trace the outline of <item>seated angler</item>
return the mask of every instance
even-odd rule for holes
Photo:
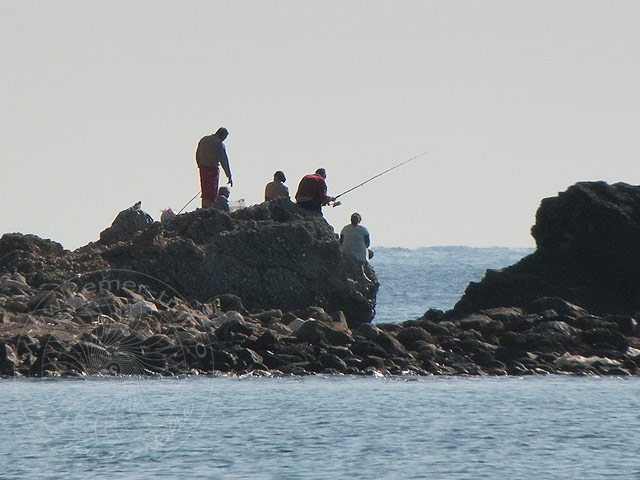
[[[213,203],[212,207],[220,210],[226,212],[230,212],[229,202],[228,200],[230,193],[229,188],[223,186],[218,189],[218,193],[216,198]]]
[[[265,188],[265,201],[273,200],[279,198],[283,198],[290,199],[288,187],[284,183],[286,179],[284,172],[280,171],[276,171],[273,177],[273,181],[268,183]]]
[[[327,205],[336,199],[327,195],[326,172],[324,168],[318,168],[314,174],[307,175],[302,178],[299,184],[295,198],[298,205],[305,209],[313,211],[322,214],[322,206]]]

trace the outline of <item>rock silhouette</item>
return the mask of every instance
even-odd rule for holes
[[[537,245],[536,251],[512,266],[499,271],[489,271],[480,283],[471,283],[455,308],[455,312],[469,312],[501,306],[524,306],[541,297],[559,297],[583,307],[593,314],[619,314],[632,315],[640,309],[640,188],[622,183],[610,185],[604,182],[582,182],[572,186],[558,196],[542,200],[536,215],[536,222],[531,231]]]
[[[340,254],[334,232],[322,217],[304,212],[288,201],[273,201],[227,215],[215,210],[201,210],[176,217],[164,224],[149,224],[134,207],[120,214],[99,241],[69,253],[57,243],[30,235],[6,234],[0,240],[0,376],[46,376],[240,374],[269,375],[351,374],[368,375],[544,375],[548,374],[635,375],[640,373],[640,330],[638,326],[640,254],[640,187],[594,182],[576,184],[556,197],[542,200],[532,232],[538,247],[534,253],[511,267],[486,273],[484,280],[471,284],[452,311],[428,310],[421,318],[396,324],[371,324],[378,284],[372,269]]]
[[[28,235],[6,234],[0,240],[0,255],[3,271],[23,273],[30,285],[37,286],[47,283],[60,284],[73,275],[93,276],[94,280],[128,280],[127,271],[148,275],[147,282],[152,290],[176,292],[189,301],[207,302],[216,295],[231,294],[238,295],[249,309],[281,309],[285,311],[318,306],[330,312],[342,311],[352,326],[372,321],[378,284],[373,269],[341,254],[333,230],[321,216],[308,213],[287,200],[264,203],[229,214],[213,209],[202,209],[175,217],[166,223],[151,223],[147,214],[133,207],[118,214],[111,227],[101,233],[100,240],[72,252],[64,251],[59,244]]]

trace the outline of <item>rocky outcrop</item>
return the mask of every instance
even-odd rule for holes
[[[450,353],[449,362],[437,358],[435,363],[450,366],[454,357],[457,365],[473,365],[474,370],[497,374],[545,373],[566,371],[596,374],[637,374],[640,363],[640,333],[637,320],[640,309],[640,187],[620,183],[612,185],[601,182],[584,182],[572,186],[557,196],[542,200],[532,231],[537,247],[536,251],[516,264],[501,270],[489,270],[481,281],[468,286],[463,297],[450,312],[428,312],[422,320],[431,319],[435,323],[429,327],[438,347]]]
[[[454,310],[461,313],[502,306],[525,306],[541,297],[556,296],[583,307],[593,314],[618,314],[631,315],[640,310],[640,187],[620,183],[609,185],[603,182],[584,182],[572,186],[556,197],[544,199],[536,215],[536,223],[531,230],[537,245],[536,251],[513,266],[497,271],[488,271],[482,282],[470,284]]]
[[[322,218],[299,210],[289,202],[270,202],[229,215],[212,210],[202,210],[176,217],[165,224],[146,224],[135,208],[120,215],[100,241],[70,253],[54,242],[14,233],[0,238],[0,375],[51,376],[114,375],[185,375],[205,373],[278,375],[337,374],[406,375],[544,375],[549,374],[640,375],[640,294],[640,187],[599,182],[576,184],[554,198],[542,200],[532,232],[539,246],[534,254],[501,271],[488,271],[482,282],[470,284],[460,302],[450,311],[429,310],[421,318],[398,324],[370,324],[378,285],[372,269],[340,255],[334,233]]]
[[[64,250],[60,244],[30,235],[7,234],[0,238],[0,376],[175,375],[206,373],[240,373],[254,371],[303,374],[324,371],[335,373],[364,373],[366,360],[351,353],[348,347],[355,342],[350,329],[372,321],[378,284],[373,268],[341,254],[334,231],[321,216],[303,210],[288,201],[274,201],[229,214],[210,209],[177,216],[163,224],[155,223],[136,205],[120,213],[109,228],[101,233],[100,240],[72,252]]]
[[[99,286],[87,284],[81,289],[75,281],[31,287],[21,274],[0,275],[0,296],[3,302],[0,317],[0,375],[46,377],[100,375],[173,376],[205,374],[303,375],[322,374],[387,375],[522,375],[565,374],[628,375],[640,373],[640,347],[638,323],[633,317],[618,315],[595,317],[582,308],[557,298],[540,298],[526,311],[518,307],[489,309],[457,317],[451,312],[429,311],[420,319],[397,324],[364,324],[352,329],[341,312],[330,314],[318,305],[287,312],[278,309],[248,310],[238,296],[230,294],[215,296],[207,302],[188,302],[176,297],[171,298],[128,280],[126,285],[111,281]]]
[[[0,239],[0,272],[23,274],[30,286],[37,287],[47,284],[60,284],[75,276],[79,278],[77,285],[111,282],[140,284],[142,275],[147,289],[172,297],[178,295],[189,301],[209,302],[215,295],[234,294],[241,298],[248,309],[278,309],[289,311],[317,305],[330,313],[342,311],[352,327],[372,320],[375,310],[375,301],[378,284],[373,270],[351,258],[342,256],[333,230],[321,216],[305,211],[287,200],[265,203],[229,214],[213,209],[202,209],[175,217],[166,223],[150,223],[149,218],[137,205],[120,213],[111,227],[101,233],[100,240],[72,252],[64,251],[59,244],[32,236],[8,233]]]
[[[114,244],[120,241],[126,241],[153,223],[153,219],[148,214],[141,210],[141,201],[131,207],[120,212],[115,219],[110,227],[100,233],[100,242],[106,245]]]

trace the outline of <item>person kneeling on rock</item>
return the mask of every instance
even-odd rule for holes
[[[351,255],[363,262],[367,262],[368,247],[370,246],[370,236],[368,231],[364,226],[360,225],[361,220],[361,216],[358,212],[351,215],[351,223],[343,227],[340,234],[339,241],[341,248],[341,253]]]
[[[229,188],[223,186],[219,188],[217,196],[213,203],[212,207],[220,210],[226,212],[230,212],[230,210],[228,198],[230,194]]]

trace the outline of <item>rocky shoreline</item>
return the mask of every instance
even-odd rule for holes
[[[166,225],[148,222],[136,208],[122,212],[98,242],[69,253],[53,242],[29,235],[7,234],[0,239],[0,376],[79,377],[94,375],[171,376],[210,374],[237,375],[300,375],[323,374],[379,375],[640,375],[640,329],[634,312],[640,300],[640,283],[628,284],[638,273],[632,268],[617,269],[618,276],[598,277],[616,269],[615,263],[634,266],[640,249],[631,250],[640,216],[640,187],[599,182],[577,184],[553,199],[543,200],[533,232],[539,250],[510,268],[489,272],[481,282],[471,284],[453,311],[428,310],[421,318],[395,324],[372,324],[378,282],[372,269],[341,257],[333,231],[321,217],[308,216],[291,203],[267,203],[231,215],[203,210],[177,217]],[[602,294],[612,283],[618,299]],[[600,228],[608,222],[616,229]],[[288,295],[285,302],[278,291]]]
[[[126,289],[122,297],[107,290],[77,292],[70,284],[62,286],[45,285],[38,289],[30,288],[19,273],[0,277],[2,292],[14,292],[11,301],[4,303],[0,328],[0,374],[4,376],[57,377],[76,377],[90,375],[149,375],[172,376],[206,374],[308,375],[313,374],[394,375],[536,375],[557,374],[634,375],[640,373],[640,342],[637,323],[633,317],[619,315],[597,317],[559,298],[540,298],[526,310],[514,307],[489,309],[460,317],[433,309],[419,319],[398,324],[362,324],[352,330],[341,313],[331,316],[319,307],[310,307],[292,312],[283,312],[277,309],[247,312],[238,296],[220,295],[211,301],[190,306],[176,300],[166,302],[148,294]]]

